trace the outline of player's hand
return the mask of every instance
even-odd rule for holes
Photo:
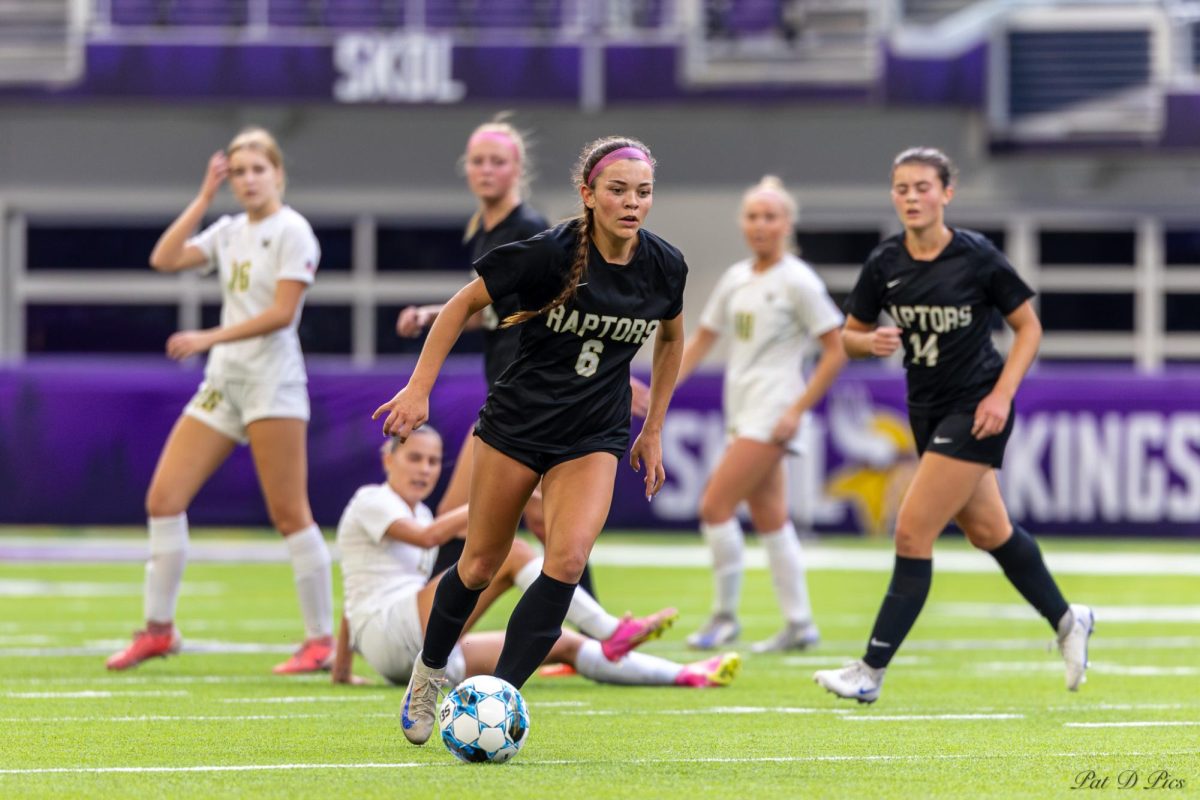
[[[217,151],[210,157],[202,184],[201,194],[211,201],[215,196],[222,183],[226,180],[229,170],[228,158],[223,151]]]
[[[871,355],[878,357],[887,357],[892,355],[901,345],[900,335],[902,331],[897,327],[878,327],[872,332],[871,347]]]
[[[772,433],[772,441],[777,444],[785,445],[793,439],[799,430],[803,413],[789,407],[776,423]]]
[[[389,401],[376,409],[372,416],[373,421],[386,414],[383,426],[383,434],[389,436],[397,436],[403,444],[411,433],[427,421],[429,408],[428,395],[406,386]]]
[[[403,309],[398,316],[396,322],[396,331],[399,336],[407,338],[414,338],[419,336],[432,322],[436,314],[426,308],[418,306],[410,306]]]
[[[351,674],[341,674],[334,671],[331,675],[331,682],[336,685],[369,686],[373,685],[372,681],[357,675]]]
[[[182,331],[174,334],[169,337],[166,344],[166,352],[169,357],[175,360],[183,360],[189,357],[208,351],[214,343],[210,334],[205,331]]]
[[[994,391],[980,401],[975,411],[973,426],[970,433],[977,439],[984,439],[1001,433],[1006,426],[1011,409],[1012,400],[1001,392]]]
[[[631,410],[632,416],[640,418],[645,418],[649,408],[650,394],[650,387],[638,378],[630,376],[631,402]]]
[[[660,491],[665,482],[665,471],[662,460],[661,438],[660,434],[643,429],[632,446],[630,453],[630,465],[636,471],[640,471],[644,464],[646,473],[644,478],[645,494],[648,501]]]

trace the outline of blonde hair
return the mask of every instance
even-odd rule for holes
[[[469,149],[471,142],[481,135],[491,134],[504,137],[511,142],[520,170],[520,176],[518,180],[518,188],[523,198],[528,195],[532,178],[532,169],[529,159],[527,140],[527,135],[518,129],[509,121],[513,112],[504,111],[498,113],[490,120],[476,127],[468,138],[467,149]],[[464,242],[469,240],[478,232],[483,212],[477,209],[468,222],[464,235]],[[467,153],[466,150],[460,158],[460,166],[465,165]]]
[[[744,193],[742,199],[742,209],[754,197],[761,194],[769,195],[778,200],[784,208],[789,218],[793,223],[797,220],[799,213],[799,204],[793,195],[789,192],[780,178],[769,174],[762,177],[758,183],[748,188]]]
[[[284,159],[282,151],[273,135],[269,131],[261,127],[253,126],[242,129],[231,141],[226,149],[226,156],[231,157],[237,150],[244,149],[254,150],[264,155],[280,174],[280,195],[286,188],[286,175],[284,167]]]
[[[506,328],[537,317],[563,305],[574,298],[587,265],[589,252],[594,212],[585,206],[581,214],[577,216],[576,243],[570,271],[562,289],[551,301],[536,311],[520,311],[505,318],[500,326]],[[656,163],[648,147],[638,140],[626,137],[611,136],[595,140],[584,147],[573,171],[573,181],[577,190],[585,185],[592,186],[588,177],[599,162],[608,154],[623,148],[634,148],[642,152],[652,169],[656,168]]]

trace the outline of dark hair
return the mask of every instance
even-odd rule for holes
[[[904,164],[915,163],[926,165],[935,169],[944,188],[952,185],[958,173],[957,168],[951,159],[942,151],[936,148],[919,146],[906,149],[896,156],[893,161],[891,171],[893,175],[896,169]]]
[[[536,311],[520,311],[505,318],[501,326],[505,328],[513,326],[542,315],[570,301],[576,294],[587,264],[593,219],[593,211],[585,206],[577,218],[576,246],[569,273],[562,289],[551,301]],[[593,141],[584,147],[572,173],[574,185],[577,189],[585,185],[592,186],[588,181],[589,175],[598,162],[608,154],[616,150],[629,147],[638,149],[645,154],[651,167],[655,167],[656,163],[648,147],[640,141],[628,137],[610,136]]]

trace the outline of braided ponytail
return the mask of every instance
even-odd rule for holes
[[[545,314],[569,302],[575,297],[586,270],[589,254],[594,212],[585,206],[577,217],[576,242],[572,263],[562,289],[553,299],[536,311],[524,310],[508,316],[502,321],[501,328],[508,328]],[[611,152],[626,147],[636,148],[644,153],[653,168],[655,163],[648,146],[633,138],[609,136],[593,141],[584,147],[573,171],[573,180],[577,189],[585,185],[591,186],[588,177],[598,162]]]

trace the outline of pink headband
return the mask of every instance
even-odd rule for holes
[[[508,146],[512,151],[515,158],[520,161],[520,149],[513,137],[509,134],[502,131],[494,130],[483,130],[476,132],[469,138],[467,146],[468,150],[472,145],[481,141],[488,140],[499,142]]]
[[[622,147],[610,152],[600,159],[588,174],[586,183],[590,186],[596,176],[608,166],[616,161],[629,159],[642,161],[653,167],[651,160],[641,149],[634,147]]]

